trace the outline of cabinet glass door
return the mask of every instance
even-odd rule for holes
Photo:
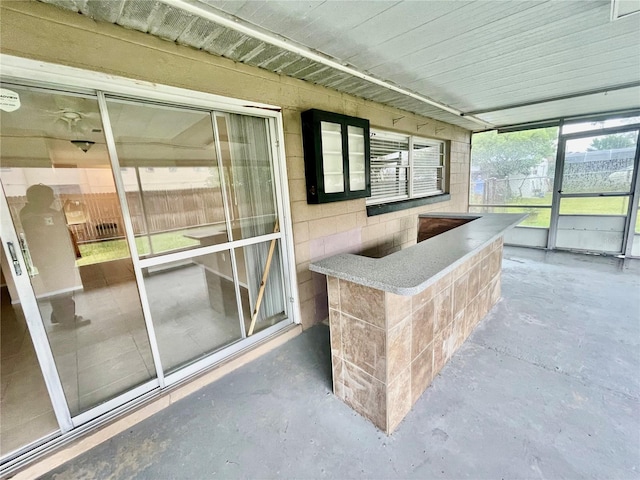
[[[344,192],[344,175],[343,162],[342,139],[342,125],[323,121],[321,125],[322,151],[323,164],[324,188],[325,193],[337,193]]]
[[[349,163],[350,191],[356,191],[364,190],[366,188],[365,173],[365,146],[364,129],[359,127],[352,126],[348,126],[348,141]]]

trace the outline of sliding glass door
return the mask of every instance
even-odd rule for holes
[[[281,231],[282,203],[276,174],[273,118],[215,111],[207,107],[134,100],[89,90],[81,94],[3,83],[3,92],[18,99],[16,108],[4,108],[1,114],[0,149],[1,156],[3,273],[15,287],[3,294],[2,337],[2,458],[38,439],[67,431],[148,392],[180,380],[260,340],[290,323],[286,252]]]
[[[21,98],[21,108],[14,112],[3,113],[1,127],[2,184],[19,244],[14,246],[25,259],[29,279],[71,416],[76,416],[146,382],[153,380],[156,375],[130,254],[123,232],[122,212],[117,196],[96,98],[11,86]],[[83,145],[74,144],[79,138]]]

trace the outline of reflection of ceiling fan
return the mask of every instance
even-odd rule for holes
[[[88,114],[71,108],[65,108],[55,111],[47,111],[47,114],[54,119],[54,126],[62,133],[87,135],[93,132],[97,133],[103,131],[99,128],[92,128],[95,124],[99,125],[97,112]]]

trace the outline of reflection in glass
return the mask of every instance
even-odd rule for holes
[[[0,378],[2,394],[0,413],[0,458],[45,436],[58,430],[57,422],[35,352],[20,303],[11,280],[10,267],[2,250],[2,283],[8,285],[2,287],[0,303],[1,307],[0,318]]]
[[[209,113],[163,106],[108,100],[108,109],[116,144],[116,148],[121,169],[139,254],[143,257],[171,251],[191,249],[201,245],[200,238],[206,238],[213,243],[222,243],[228,241],[211,117]]]
[[[15,112],[2,112],[0,148],[3,168],[1,179],[24,256],[30,262],[29,275],[71,414],[79,414],[145,382],[156,375],[127,244],[124,238],[122,215],[116,193],[96,99],[13,88],[20,93],[22,107]]]
[[[159,347],[162,365],[165,372],[172,372],[237,340],[242,337],[231,265],[230,251],[225,251],[193,257],[185,260],[145,269],[145,284]]]
[[[274,233],[277,215],[273,171],[267,123],[265,119],[243,115],[231,114],[218,114],[216,118],[225,179],[228,193],[229,207],[234,240],[243,239]]]
[[[638,134],[638,130],[618,134],[602,135],[570,140],[566,141],[565,160],[562,183],[562,193],[569,193],[629,192],[633,175],[635,153]]]

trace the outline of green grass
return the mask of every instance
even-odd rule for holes
[[[82,256],[75,263],[80,266],[100,263],[121,258],[125,258],[130,256],[128,245],[125,239],[116,239],[80,244],[79,248]],[[197,240],[187,238],[183,235],[188,230],[177,231],[150,235],[153,248],[155,253],[181,249],[199,245]],[[145,236],[136,238],[136,244],[139,255],[143,256],[150,253],[148,237]]]
[[[593,197],[591,198],[563,198],[561,205],[561,214],[626,215],[628,197]],[[551,205],[551,194],[543,198],[534,198],[520,199],[502,207],[471,207],[469,211],[476,212],[509,213],[528,213],[529,215],[520,225],[527,226],[548,228],[550,224],[551,208],[537,208],[523,207],[518,205]],[[82,257],[77,260],[77,265],[81,266],[104,262],[131,256],[125,239],[117,239],[83,244],[79,245]],[[196,246],[200,243],[183,235],[189,230],[176,231],[156,234],[150,236],[155,252],[163,252]],[[143,256],[150,253],[148,238],[145,236],[136,238],[136,243],[139,254]],[[640,233],[640,208],[635,229],[636,233]]]
[[[560,214],[575,214],[612,215],[626,215],[628,206],[628,197],[587,197],[583,198],[562,198]],[[471,207],[471,212],[514,213],[528,213],[529,217],[522,222],[520,225],[527,226],[548,228],[550,224],[551,208],[520,207],[517,205],[545,205],[550,207],[551,203],[551,196],[550,194],[543,198],[529,198],[516,200],[502,207]],[[638,232],[640,226],[636,224],[636,232]]]

